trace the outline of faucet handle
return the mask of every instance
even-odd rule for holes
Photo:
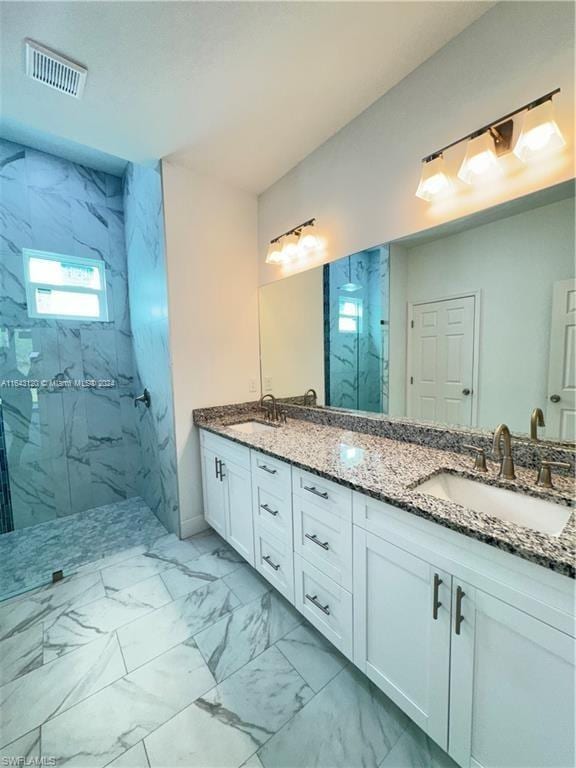
[[[476,454],[473,467],[476,471],[483,472],[487,472],[485,448],[468,444],[463,444],[462,448],[473,451]]]
[[[541,461],[536,480],[536,485],[541,487],[550,489],[554,487],[552,481],[552,475],[551,468],[554,467],[567,469],[571,469],[571,464],[567,462],[554,461],[548,460],[541,460]]]

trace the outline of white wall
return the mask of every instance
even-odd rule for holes
[[[182,535],[187,536],[204,527],[198,437],[192,423],[192,410],[203,406],[218,405],[259,398],[260,392],[259,372],[257,263],[255,258],[257,205],[255,196],[165,161],[163,171],[168,283],[176,436]],[[256,391],[250,391],[250,382],[255,383]]]
[[[574,51],[574,7],[572,3],[546,2],[503,2],[494,7],[259,197],[259,278],[262,284],[285,277],[286,269],[264,264],[267,242],[273,237],[313,215],[326,244],[319,261],[329,261],[392,240],[573,177]],[[567,149],[553,160],[528,169],[511,154],[506,157],[507,175],[482,193],[463,185],[452,203],[434,207],[414,196],[420,173],[420,159],[445,144],[559,86],[563,90],[555,100],[558,121],[567,140]],[[446,154],[446,162],[455,174],[464,154],[463,145]]]
[[[301,396],[311,387],[316,390],[319,404],[324,403],[324,339],[323,268],[316,268],[260,288],[260,306],[261,362],[264,390],[272,392],[279,397]]]
[[[489,429],[504,420],[514,432],[528,432],[531,409],[539,405],[546,413],[553,282],[574,277],[575,229],[574,198],[559,202],[405,250],[392,249],[391,284],[391,317],[406,318],[406,302],[430,301],[480,291],[478,426]],[[405,388],[405,331],[397,325],[391,327],[391,338],[399,336],[394,349],[399,359],[391,356],[390,366]],[[392,415],[404,415],[402,386],[393,391],[400,404],[392,402]]]

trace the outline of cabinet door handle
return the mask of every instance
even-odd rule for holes
[[[438,619],[438,610],[442,605],[438,598],[439,592],[439,588],[443,581],[436,572],[434,573],[433,584],[433,619],[436,620]]]
[[[311,595],[306,592],[305,598],[310,601],[313,605],[325,614],[330,616],[330,611],[329,604],[323,606],[319,601],[316,595]]]
[[[318,538],[316,534],[310,535],[312,534],[306,533],[305,532],[305,537],[323,549],[327,551],[329,550],[329,546],[328,542],[321,542]]]
[[[265,503],[260,505],[262,509],[263,509],[267,512],[273,516],[277,516],[280,512],[278,510],[274,510],[267,504]]]
[[[304,490],[305,490],[314,494],[315,495],[327,500],[329,497],[328,493],[326,492],[319,491],[316,487],[312,486],[304,486]]]
[[[219,460],[216,456],[214,460],[215,464],[215,475],[216,479],[220,479],[219,476]]]
[[[270,474],[277,474],[277,470],[269,467],[266,465],[258,465],[260,469],[261,469]]]
[[[280,564],[275,564],[270,557],[271,556],[265,555],[267,556],[263,556],[263,560],[271,567],[277,572],[280,568]]]
[[[219,467],[220,477],[220,481],[223,482],[223,480],[226,476],[223,471],[223,470],[225,466],[222,460],[219,460]]]
[[[461,632],[461,623],[465,620],[462,611],[462,601],[466,594],[460,586],[458,586],[456,592],[456,600],[455,623],[455,634],[460,636]]]

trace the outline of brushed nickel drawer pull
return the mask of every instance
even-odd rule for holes
[[[464,617],[462,613],[462,601],[466,594],[459,585],[456,592],[456,604],[455,627],[455,634],[460,636],[461,632],[461,624],[465,621]]]
[[[325,614],[330,616],[329,604],[323,606],[319,601],[316,594],[312,596],[306,593],[305,595],[306,599],[310,601],[311,603]]]
[[[277,470],[269,467],[266,465],[262,465],[258,464],[259,468],[270,474],[277,474]]]
[[[306,533],[305,532],[305,537],[323,549],[327,551],[329,550],[329,546],[328,542],[321,542],[318,538],[316,534],[310,535],[312,534]]]
[[[271,556],[265,555],[267,556],[263,556],[263,560],[271,567],[276,571],[280,570],[280,566],[279,564],[275,564],[270,557]]]
[[[442,605],[438,598],[439,592],[439,587],[443,582],[438,573],[434,573],[433,586],[433,619],[436,620],[438,619],[438,610]]]
[[[260,505],[260,507],[273,516],[277,516],[280,512],[278,510],[274,510],[267,504],[265,503]]]
[[[328,500],[329,496],[327,492],[323,492],[318,490],[316,487],[312,486],[304,486],[304,490],[305,490],[314,494],[326,500]]]

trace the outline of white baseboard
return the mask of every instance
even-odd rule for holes
[[[180,538],[184,539],[202,532],[210,527],[203,516],[198,516],[180,522]]]

